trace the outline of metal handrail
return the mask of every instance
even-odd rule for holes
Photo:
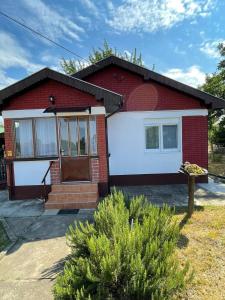
[[[45,203],[47,201],[47,197],[46,184],[46,178],[50,170],[53,163],[53,161],[51,161],[49,166],[41,182],[43,185],[44,183],[44,197]]]

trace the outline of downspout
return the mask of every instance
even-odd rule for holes
[[[107,163],[107,170],[108,184],[108,188],[107,189],[109,193],[110,190],[110,182],[109,165],[109,160],[110,154],[108,150],[109,149],[108,142],[108,121],[107,123],[108,118],[109,118],[120,111],[123,105],[123,101],[121,101],[117,109],[111,113],[107,115],[106,114],[105,121],[105,130],[106,146]]]

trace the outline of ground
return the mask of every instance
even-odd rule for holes
[[[225,176],[225,154],[223,153],[210,153],[209,156],[209,164],[208,169],[210,173],[222,176]]]
[[[225,220],[225,207],[202,207],[200,210],[195,212],[190,220],[183,226],[181,233],[181,239],[179,243],[178,254],[179,258],[182,263],[188,260],[189,261],[194,272],[194,278],[192,284],[190,284],[185,292],[182,296],[178,297],[178,299],[199,300],[225,300]],[[177,216],[180,222],[183,219],[185,215],[181,214]]]
[[[76,220],[82,220],[91,219],[93,214],[93,210],[80,210],[78,214],[66,215],[56,215],[57,211],[44,212],[42,202],[38,200],[24,201],[8,201],[6,191],[0,192],[0,217],[5,219],[11,237],[15,242],[5,256],[0,259],[0,300],[53,299],[52,292],[52,288],[55,278],[62,268],[63,262],[69,253],[69,248],[66,243],[65,234],[68,226]],[[188,255],[197,267],[198,276],[202,289],[204,289],[204,283],[207,288],[207,283],[210,278],[210,270],[217,271],[221,281],[218,284],[218,276],[212,276],[210,284],[211,288],[215,283],[220,287],[225,284],[223,275],[218,266],[219,263],[224,265],[223,251],[221,243],[222,239],[220,235],[222,234],[217,227],[221,227],[223,215],[219,218],[219,213],[225,212],[219,207],[215,214],[216,218],[213,218],[214,213],[207,209],[195,213],[191,222],[185,225],[182,232],[183,236],[181,243],[183,245],[179,253],[181,260],[187,259]],[[124,188],[124,191],[130,196],[136,194],[144,194],[153,202],[161,205],[164,202],[173,206],[179,204],[183,206],[187,204],[187,187],[184,185],[173,185],[169,186],[151,186]],[[214,185],[200,185],[196,186],[196,203],[201,205],[202,203],[221,205],[225,205],[225,185]],[[197,290],[198,286],[195,286],[197,298],[193,298],[191,292],[193,288],[186,292],[189,298],[182,298],[185,299],[211,299],[207,297],[203,298],[200,294],[201,290]],[[206,268],[210,262],[209,258],[215,263],[211,264],[211,270]],[[216,260],[210,255],[216,251],[217,256]],[[213,245],[214,252],[210,253],[211,245]],[[184,215],[181,214],[177,216],[182,219]],[[196,263],[195,258],[199,263],[199,268]],[[205,231],[206,237],[202,237]],[[200,262],[203,261],[202,268]]]
[[[9,240],[7,236],[3,225],[1,221],[0,222],[0,252],[4,249],[5,249],[9,242]]]

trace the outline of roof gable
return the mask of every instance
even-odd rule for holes
[[[57,81],[66,85],[74,88],[86,93],[93,95],[97,101],[103,101],[107,112],[110,113],[116,111],[122,102],[122,96],[118,94],[108,90],[71,76],[66,75],[52,70],[48,68],[45,68],[14,84],[0,91],[0,103],[1,105],[10,100],[10,98],[15,96],[22,92],[27,90],[39,83],[47,79],[51,79]]]
[[[140,75],[143,79],[147,81],[151,80],[191,96],[196,98],[203,102],[207,107],[214,109],[225,108],[225,100],[219,98],[187,85],[174,80],[155,72],[148,69],[122,59],[115,56],[110,56],[100,61],[95,64],[91,65],[80,71],[79,71],[71,76],[76,77],[74,78],[84,79],[88,76],[97,72],[111,65],[115,65],[134,73]]]

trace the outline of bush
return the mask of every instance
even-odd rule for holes
[[[114,192],[110,195],[103,202],[98,205],[98,209],[94,215],[94,223],[76,224],[70,227],[67,236],[72,252],[71,256],[65,265],[63,273],[58,276],[54,289],[55,299],[75,299],[79,300],[90,299],[102,300],[109,299],[170,299],[173,294],[184,287],[188,279],[188,264],[183,268],[180,267],[177,259],[174,254],[179,236],[179,225],[174,221],[172,212],[166,205],[161,209],[148,203],[144,197],[136,197],[127,202],[122,192]]]

